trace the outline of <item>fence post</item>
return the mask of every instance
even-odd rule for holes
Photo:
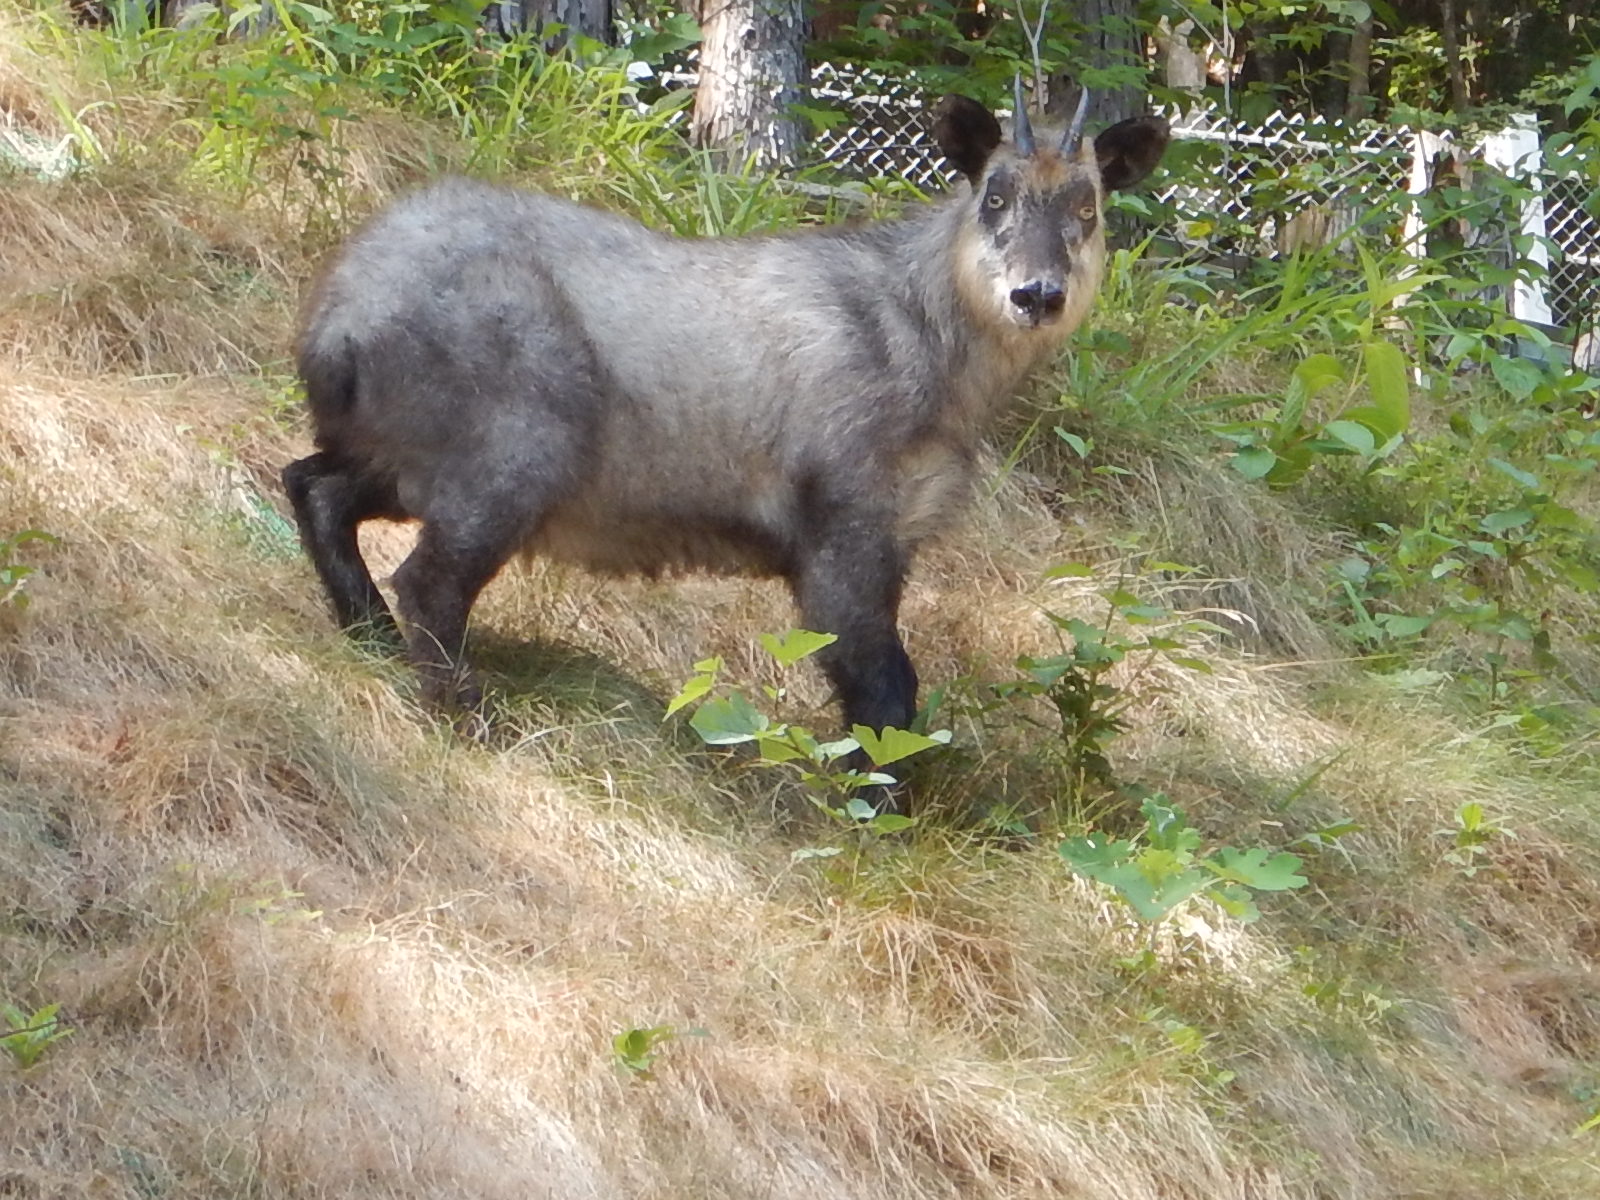
[[[1404,278],[1418,272],[1420,260],[1427,256],[1426,230],[1420,203],[1421,197],[1427,193],[1433,182],[1435,161],[1446,144],[1446,139],[1430,131],[1417,129],[1411,132],[1408,147],[1411,158],[1406,189],[1407,193],[1415,199],[1408,207],[1402,226],[1402,251],[1411,261],[1401,270]]]
[[[1487,137],[1483,144],[1484,161],[1512,178],[1527,180],[1532,195],[1522,205],[1516,232],[1529,240],[1530,248],[1527,256],[1539,269],[1537,277],[1531,279],[1519,271],[1512,287],[1510,312],[1515,319],[1547,325],[1555,324],[1546,291],[1550,262],[1546,236],[1546,219],[1541,178],[1543,164],[1537,121],[1535,114],[1520,113],[1512,115],[1506,128]]]

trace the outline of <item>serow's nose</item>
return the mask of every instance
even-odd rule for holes
[[[1059,286],[1035,281],[1011,291],[1010,300],[1020,311],[1035,322],[1044,317],[1058,315],[1065,307],[1065,294]]]

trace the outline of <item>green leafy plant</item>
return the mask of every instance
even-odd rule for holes
[[[629,1028],[614,1035],[611,1042],[612,1051],[618,1067],[635,1078],[650,1080],[654,1078],[654,1069],[666,1045],[681,1036],[706,1036],[706,1032],[700,1029],[680,1030],[671,1024],[651,1027]]]
[[[9,1031],[0,1035],[0,1043],[22,1070],[33,1066],[50,1046],[75,1032],[73,1028],[64,1025],[58,1018],[60,1004],[48,1004],[30,1014],[10,1003],[0,1005],[0,1016],[3,1016]]]
[[[1368,467],[1391,456],[1399,446],[1410,423],[1409,389],[1404,358],[1399,349],[1385,340],[1371,340],[1362,345],[1363,373],[1370,401],[1341,409],[1335,419],[1319,421],[1309,412],[1313,401],[1323,390],[1356,386],[1343,364],[1332,355],[1320,353],[1306,357],[1293,371],[1283,403],[1268,415],[1216,426],[1216,432],[1237,447],[1231,458],[1232,467],[1248,478],[1259,479],[1283,488],[1301,480],[1317,455],[1354,456]]]
[[[1252,893],[1296,889],[1308,883],[1298,872],[1303,860],[1294,854],[1258,848],[1240,850],[1226,845],[1202,854],[1200,832],[1190,826],[1183,811],[1158,793],[1145,798],[1139,809],[1145,820],[1144,828],[1125,840],[1094,833],[1061,841],[1057,852],[1071,871],[1110,887],[1153,931],[1176,909],[1196,896],[1210,900],[1239,920],[1251,923],[1261,916]]]
[[[24,590],[29,579],[36,571],[35,567],[20,560],[18,552],[24,545],[35,544],[56,545],[58,540],[55,536],[40,530],[29,529],[0,538],[0,605],[8,605],[19,610],[26,608],[31,599]]]
[[[1325,957],[1307,945],[1295,947],[1291,959],[1302,978],[1301,993],[1324,1012],[1367,1028],[1376,1028],[1391,1020],[1400,1006],[1398,1002],[1378,988],[1359,982],[1347,973],[1330,967]]]
[[[1463,875],[1471,877],[1477,874],[1490,847],[1496,840],[1515,839],[1515,833],[1496,824],[1487,816],[1481,804],[1467,801],[1456,810],[1454,827],[1435,831],[1438,836],[1450,838],[1451,846],[1442,856],[1444,860],[1458,868]]]
[[[1346,493],[1359,534],[1356,552],[1332,566],[1333,589],[1342,599],[1352,637],[1367,645],[1404,643],[1431,630],[1456,629],[1487,677],[1486,698],[1496,708],[1513,702],[1511,684],[1549,679],[1588,701],[1581,683],[1565,684],[1571,672],[1554,640],[1565,626],[1551,616],[1571,608],[1573,596],[1600,594],[1600,577],[1593,565],[1600,548],[1600,533],[1587,498],[1600,474],[1600,439],[1579,402],[1541,382],[1533,395],[1545,394],[1543,404],[1477,390],[1437,429],[1409,441],[1408,451],[1369,472]]]
[[[894,833],[913,825],[915,819],[881,811],[855,792],[866,787],[895,785],[900,780],[882,769],[949,742],[948,730],[927,734],[895,728],[876,730],[857,724],[848,737],[822,742],[806,727],[772,718],[739,690],[718,691],[723,660],[712,658],[695,663],[695,672],[668,703],[666,717],[692,706],[689,724],[706,744],[716,746],[749,745],[754,751],[755,765],[792,770],[808,790],[814,804],[844,826],[876,834]],[[760,642],[780,668],[789,668],[837,640],[835,635],[796,629],[779,636],[763,634]],[[785,689],[767,685],[763,689],[768,702],[782,702]],[[873,768],[864,772],[850,761],[864,757]]]
[[[1181,1073],[1209,1089],[1226,1088],[1236,1077],[1236,1072],[1220,1066],[1212,1060],[1208,1052],[1215,1036],[1176,1015],[1163,1005],[1155,1005],[1138,1013],[1137,1018],[1145,1030],[1146,1036],[1140,1039],[1141,1058],[1154,1053],[1172,1055]]]
[[[1190,670],[1206,672],[1212,668],[1204,660],[1188,652],[1190,638],[1217,628],[1208,621],[1182,615],[1133,591],[1138,582],[1127,572],[1098,594],[1104,609],[1098,623],[1050,612],[1044,614],[1055,627],[1072,639],[1069,649],[1053,655],[1020,657],[1017,662],[1018,677],[993,686],[996,697],[1005,703],[1024,698],[1040,699],[1054,710],[1056,743],[1068,799],[1080,800],[1090,793],[1114,790],[1115,778],[1105,749],[1124,730],[1123,713],[1141,694],[1140,675],[1158,657]],[[1094,568],[1082,563],[1065,563],[1049,570],[1047,577],[1057,579],[1093,577]],[[1158,573],[1184,575],[1194,569],[1171,562],[1149,561],[1139,571],[1146,581]],[[1127,678],[1117,684],[1110,681],[1109,672],[1130,660],[1137,664]]]

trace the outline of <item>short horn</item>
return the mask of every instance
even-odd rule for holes
[[[1088,89],[1085,87],[1080,90],[1080,98],[1072,121],[1063,138],[1061,149],[1064,156],[1076,156],[1079,152],[1089,97]]]
[[[1032,156],[1035,151],[1034,137],[1027,111],[1020,71],[1014,75],[1014,104],[1013,141],[1018,152],[1024,156]]]

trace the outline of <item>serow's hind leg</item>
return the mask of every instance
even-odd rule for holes
[[[339,626],[354,636],[398,648],[404,640],[361,555],[356,532],[360,522],[373,517],[402,515],[390,489],[371,483],[340,464],[334,456],[324,452],[290,463],[281,475],[294,512],[304,546],[324,586]]]

